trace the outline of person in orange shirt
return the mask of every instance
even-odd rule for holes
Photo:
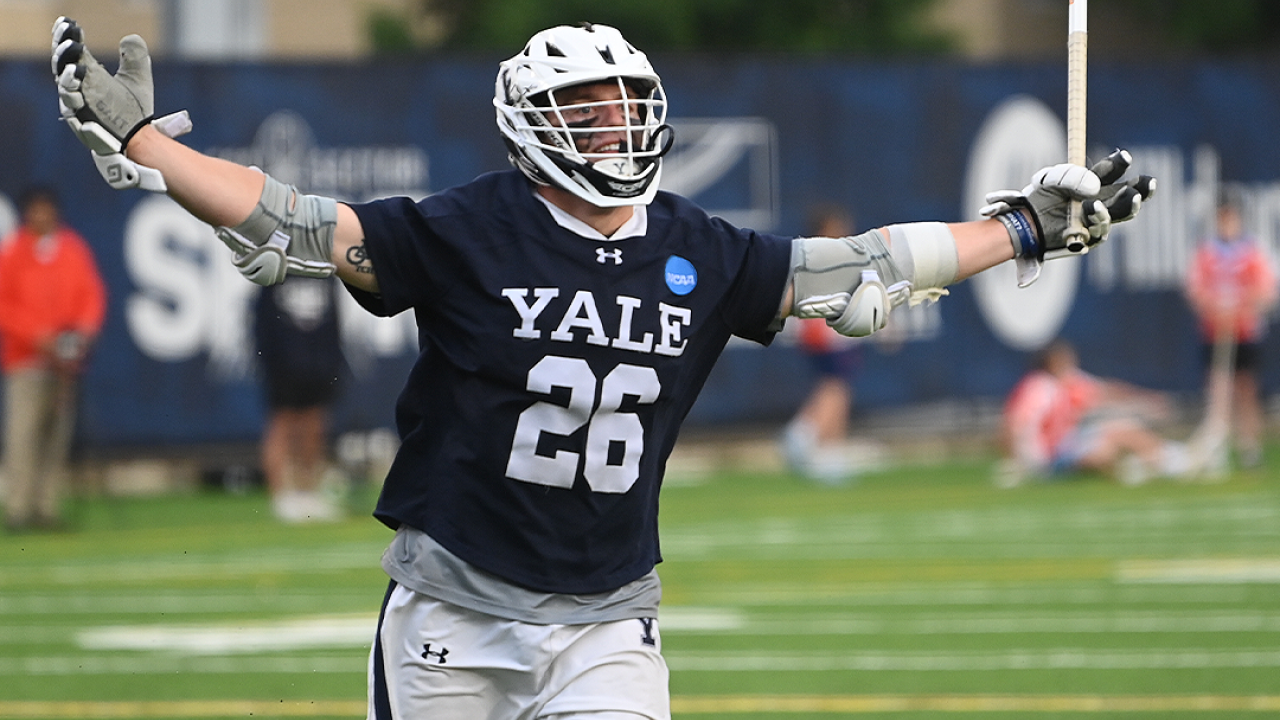
[[[60,528],[63,524],[60,506],[75,415],[75,394],[87,353],[101,329],[106,307],[105,288],[89,246],[79,234],[61,222],[56,196],[49,188],[28,189],[21,199],[21,225],[0,243],[0,365],[5,381],[5,523],[11,531]]]
[[[1015,386],[1005,401],[1000,438],[1005,458],[997,475],[997,484],[1012,486],[1030,478],[1055,479],[1074,472],[1091,471],[1113,476],[1126,484],[1138,484],[1154,477],[1188,477],[1198,472],[1183,443],[1167,440],[1148,427],[1141,418],[1144,414],[1158,417],[1168,412],[1167,403],[1161,394],[1119,381],[1098,377],[1081,369],[1075,348],[1064,340],[1053,341],[1038,354],[1031,370]]]
[[[1224,195],[1217,209],[1216,234],[1202,242],[1192,258],[1186,281],[1186,292],[1189,303],[1198,320],[1209,395],[1215,385],[1213,356],[1217,345],[1220,352],[1234,350],[1234,361],[1229,360],[1216,372],[1229,374],[1226,404],[1232,417],[1222,418],[1226,426],[1233,426],[1240,465],[1251,467],[1261,464],[1264,419],[1256,373],[1259,364],[1261,343],[1267,328],[1267,316],[1277,302],[1277,276],[1270,259],[1254,239],[1245,233],[1238,202]]]

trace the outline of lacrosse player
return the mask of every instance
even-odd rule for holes
[[[1268,254],[1253,236],[1246,232],[1237,199],[1224,192],[1217,205],[1215,232],[1198,245],[1189,265],[1184,285],[1188,301],[1198,320],[1202,362],[1206,369],[1207,407],[1222,414],[1222,441],[1225,445],[1234,431],[1239,464],[1245,467],[1256,467],[1262,464],[1262,441],[1265,419],[1256,375],[1271,313],[1280,297],[1276,271]],[[1213,398],[1215,379],[1226,380],[1225,397]]]
[[[1090,243],[1103,242],[1112,222],[1130,219],[1154,187],[1149,178],[1120,183],[1131,159],[1119,151],[1092,169],[1064,164],[1039,171],[1024,190],[993,193],[982,222],[898,224],[852,237],[791,239],[738,228],[659,188],[662,158],[673,142],[662,83],[647,59],[612,27],[588,24],[544,30],[498,69],[493,104],[514,169],[489,174],[419,201],[401,197],[354,205],[307,194],[252,169],[203,155],[171,139],[188,127],[182,115],[155,119],[149,55],[141,37],[122,39],[120,70],[113,76],[84,49],[81,28],[60,18],[53,31],[53,63],[64,117],[112,187],[161,190],[215,229],[242,274],[262,286],[283,282],[288,275],[338,276],[365,308],[379,316],[414,311],[422,350],[395,408],[402,445],[384,483],[374,516],[397,532],[382,562],[391,579],[370,657],[370,718],[669,718],[667,679],[658,626],[658,491],[677,432],[728,339],[734,335],[768,344],[787,317],[821,317],[845,335],[867,335],[882,327],[895,304],[938,296],[944,287],[1013,257],[1031,265],[1062,253],[1071,199],[1081,199]]]
[[[1167,418],[1169,403],[1162,394],[1121,381],[1097,376],[1082,369],[1076,350],[1068,341],[1058,338],[1037,353],[1031,370],[1019,380],[1007,397],[1003,411],[1000,440],[1006,457],[996,478],[999,485],[1010,488],[1028,480],[1058,480],[1087,471],[1105,473],[1128,485],[1142,484],[1153,478],[1189,478],[1202,471],[1183,443],[1165,439],[1147,425],[1146,419]]]

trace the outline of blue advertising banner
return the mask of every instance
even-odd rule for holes
[[[938,304],[895,311],[890,330],[867,343],[857,381],[859,404],[869,409],[949,399],[999,399],[1023,371],[1029,354],[1057,335],[1073,340],[1089,370],[1180,393],[1196,393],[1202,380],[1198,343],[1180,285],[1192,248],[1210,229],[1214,197],[1227,183],[1242,193],[1247,227],[1273,252],[1280,244],[1280,146],[1271,135],[1280,124],[1280,61],[1095,65],[1089,69],[1089,156],[1100,157],[1117,145],[1134,151],[1138,171],[1159,177],[1159,193],[1137,221],[1114,230],[1111,241],[1082,258],[1053,262],[1035,285],[1019,291],[1008,266],[956,285]],[[1065,63],[971,66],[940,62],[885,63],[752,57],[671,56],[654,58],[668,91],[677,144],[668,158],[662,184],[738,224],[781,233],[802,233],[811,207],[835,203],[850,209],[860,229],[902,221],[975,219],[985,191],[1022,187],[1037,168],[1065,159]],[[57,120],[57,101],[46,62],[0,63],[5,113],[0,114],[0,230],[15,223],[13,200],[28,182],[54,183],[60,190],[66,219],[90,240],[109,285],[109,318],[85,380],[81,435],[90,447],[131,447],[253,441],[263,422],[248,315],[256,289],[237,274],[211,230],[160,194],[112,191],[98,176],[84,150]],[[506,166],[505,150],[494,124],[491,94],[498,59],[436,58],[372,64],[155,64],[159,113],[188,108],[196,128],[183,142],[204,152],[258,167],[309,192],[356,200],[403,194],[418,197]],[[732,343],[689,419],[695,425],[778,422],[795,410],[812,379],[788,332],[771,349]],[[340,430],[390,426],[395,396],[416,352],[413,318],[373,319],[352,303],[342,308],[343,337],[352,372],[336,417]],[[1280,350],[1268,339],[1262,378],[1265,389],[1280,387]]]

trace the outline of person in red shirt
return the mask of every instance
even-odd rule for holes
[[[1115,380],[1098,377],[1081,369],[1074,346],[1057,339],[1039,353],[1032,369],[1016,384],[1005,402],[1000,436],[1005,457],[996,481],[1009,487],[1029,478],[1054,479],[1073,472],[1090,471],[1111,475],[1127,484],[1138,484],[1154,476],[1187,477],[1196,471],[1183,444],[1167,440],[1148,427],[1142,419],[1143,415],[1158,417],[1167,413],[1167,401],[1158,393]]]
[[[1238,202],[1225,196],[1217,208],[1217,226],[1215,235],[1200,243],[1190,263],[1186,283],[1188,301],[1198,320],[1209,396],[1215,386],[1225,384],[1224,391],[1230,396],[1220,401],[1233,417],[1221,418],[1229,429],[1233,424],[1239,462],[1247,468],[1261,464],[1264,419],[1256,373],[1259,363],[1261,342],[1266,332],[1268,315],[1277,302],[1277,276],[1271,260],[1254,239],[1245,233]],[[1227,360],[1216,372],[1228,374],[1215,383],[1213,357],[1216,345],[1219,352],[1234,350],[1234,361]]]
[[[105,288],[89,246],[79,234],[61,222],[55,193],[48,188],[31,188],[21,199],[21,225],[0,243],[0,365],[5,381],[5,522],[10,531],[59,528],[62,524],[60,505],[75,417],[75,394],[88,350],[100,332],[106,308]]]

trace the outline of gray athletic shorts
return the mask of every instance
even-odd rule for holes
[[[633,619],[582,625],[541,625],[500,618],[446,603],[393,584],[385,603],[369,665],[369,720],[406,720],[418,718],[454,718],[472,720],[670,720],[668,668],[662,656],[656,619]]]

